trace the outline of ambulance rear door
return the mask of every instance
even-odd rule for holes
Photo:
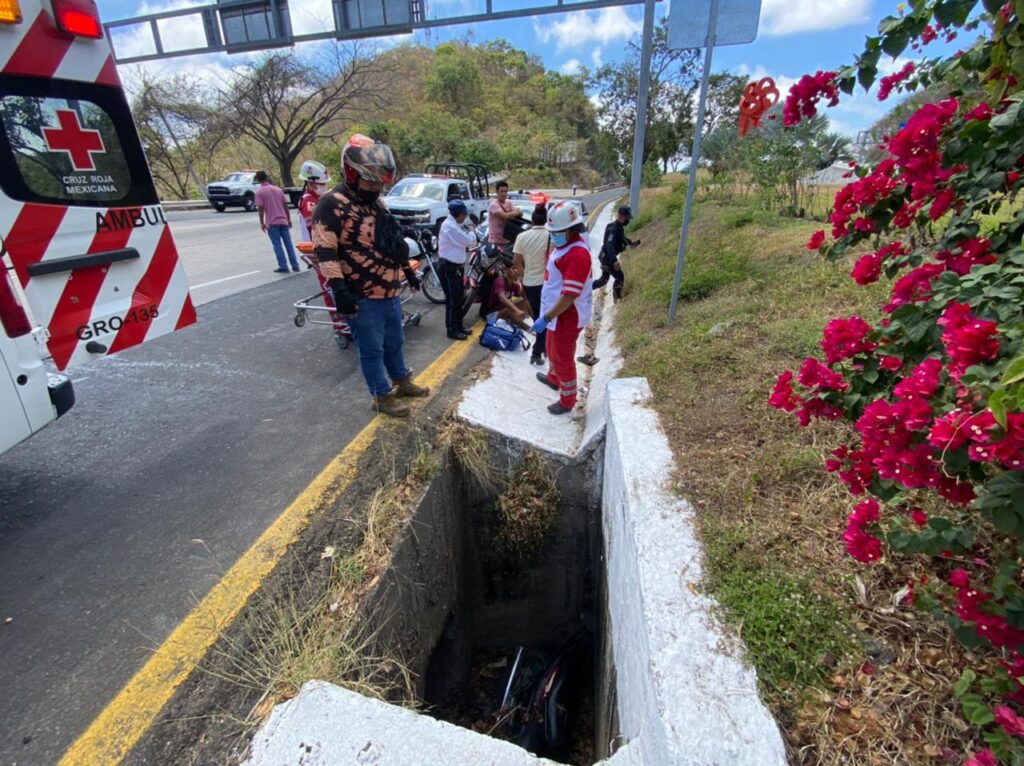
[[[96,9],[90,0],[20,0],[21,23],[0,24],[0,233],[6,240],[9,259],[34,321],[48,330],[47,348],[59,370],[122,350],[194,323],[196,318],[187,283],[107,42],[99,26],[99,38],[59,29],[60,7],[72,6],[79,15],[71,18],[81,23],[81,9]]]

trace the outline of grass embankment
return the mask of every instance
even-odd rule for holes
[[[834,264],[807,250],[804,243],[820,224],[781,217],[758,208],[756,199],[700,198],[694,213],[676,323],[667,322],[683,198],[681,185],[646,191],[631,236],[644,244],[624,257],[628,286],[615,326],[626,363],[623,375],[646,375],[677,461],[676,488],[694,504],[706,552],[706,586],[746,644],[750,661],[757,668],[763,696],[781,723],[795,764],[931,763],[962,736],[951,688],[958,674],[948,658],[957,656],[944,627],[904,606],[892,607],[892,596],[913,574],[886,563],[867,569],[845,555],[841,537],[853,499],[823,467],[823,455],[843,439],[847,425],[821,422],[800,430],[793,418],[770,409],[766,402],[775,375],[818,353],[822,327],[831,317],[858,314],[875,321],[883,284],[860,289],[848,275],[853,261]]]

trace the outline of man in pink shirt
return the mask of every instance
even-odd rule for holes
[[[288,273],[288,264],[285,259],[285,247],[292,270],[297,273],[300,269],[290,235],[291,219],[284,193],[280,188],[270,183],[268,174],[262,170],[255,173],[255,181],[261,185],[255,192],[255,201],[258,212],[261,229],[267,233],[271,241],[278,263],[277,273]]]
[[[488,209],[488,242],[506,248],[511,244],[504,234],[504,226],[508,220],[522,217],[522,213],[516,205],[507,199],[509,187],[507,181],[501,180],[496,183],[496,199],[491,202]]]

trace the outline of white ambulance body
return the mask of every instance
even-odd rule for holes
[[[0,0],[0,254],[0,454],[65,412],[75,400],[70,383],[60,371],[130,347],[194,323],[196,315],[181,266],[93,0]]]

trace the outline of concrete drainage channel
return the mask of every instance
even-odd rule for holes
[[[252,740],[249,765],[358,763],[392,766],[458,764],[720,764],[762,766],[787,763],[779,729],[757,695],[755,674],[742,660],[742,646],[718,623],[713,602],[701,593],[701,555],[689,505],[666,492],[673,459],[642,379],[612,379],[619,368],[607,329],[580,345],[603,360],[588,377],[588,406],[578,419],[554,420],[543,410],[549,399],[523,355],[495,355],[490,373],[467,392],[459,408],[460,432],[395,545],[391,563],[361,612],[384,653],[406,659],[425,711],[417,712],[380,702],[319,680],[306,683],[298,696],[276,707]],[[535,701],[556,699],[535,727],[520,710]],[[522,704],[499,709],[511,674],[520,681],[510,696]],[[603,320],[608,327],[614,309],[605,305]]]

